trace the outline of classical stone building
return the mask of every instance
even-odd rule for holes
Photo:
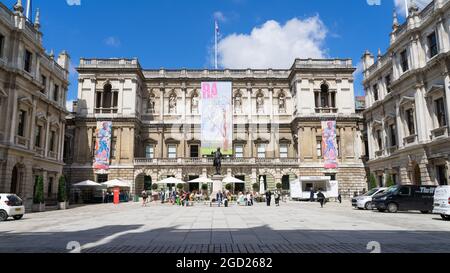
[[[377,178],[380,185],[385,184],[389,175],[395,183],[408,184],[448,184],[450,149],[449,126],[450,80],[449,76],[450,66],[450,0],[436,0],[420,11],[413,3],[409,10],[409,15],[405,24],[400,25],[394,12],[393,30],[391,34],[390,46],[386,54],[379,52],[376,63],[371,53],[367,52],[363,55],[364,69],[364,82],[367,108],[364,115],[367,122],[370,159],[368,165],[371,171]]]
[[[45,196],[48,202],[55,201],[58,186],[57,182],[62,173],[63,167],[63,143],[65,131],[65,118],[68,113],[65,108],[66,96],[68,85],[68,69],[70,61],[67,53],[62,52],[56,60],[52,54],[46,54],[42,45],[42,34],[40,30],[39,13],[37,13],[35,23],[30,23],[25,16],[20,0],[11,11],[0,2],[0,152],[0,192],[15,193],[24,199],[27,209],[31,207],[36,177],[43,175]]]
[[[363,124],[362,116],[355,113],[353,78],[354,69],[351,60],[296,60],[290,70],[230,70],[148,70],[142,69],[137,59],[81,59],[78,69],[79,75],[78,100],[75,104],[73,117],[68,121],[67,140],[67,161],[66,174],[73,183],[89,179],[96,181],[118,178],[133,181],[133,190],[138,193],[144,189],[144,183],[154,182],[171,175],[186,181],[202,175],[214,175],[212,159],[200,155],[200,116],[198,104],[201,81],[231,81],[233,86],[234,128],[233,145],[234,155],[223,160],[223,172],[246,181],[241,190],[251,189],[252,185],[263,178],[270,189],[274,189],[279,182],[288,188],[289,182],[298,177],[311,176],[328,176],[340,182],[340,188],[344,196],[367,188],[364,168],[361,158],[364,151],[361,139]],[[99,121],[113,121],[111,166],[109,171],[96,173],[92,166],[95,143],[95,130]],[[339,151],[339,168],[335,170],[325,170],[321,152],[322,128],[321,121],[337,120]]]

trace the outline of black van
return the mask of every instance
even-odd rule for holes
[[[398,211],[406,211],[413,210],[420,211],[423,213],[428,213],[432,211],[433,207],[434,193],[436,189],[436,186],[418,186],[406,185],[402,186],[399,185],[388,188],[384,193],[377,195],[373,197],[372,204],[378,211],[383,212],[387,211],[392,213],[396,213]]]

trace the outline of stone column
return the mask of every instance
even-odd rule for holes
[[[404,126],[402,120],[402,110],[399,101],[397,101],[396,106],[396,122],[398,146],[400,148],[404,146],[404,142],[403,140],[405,136],[404,130]]]
[[[163,121],[164,119],[164,100],[165,90],[166,89],[162,88],[160,90],[160,120]]]
[[[345,137],[346,131],[344,127],[342,127],[339,129],[340,133],[340,143],[339,152],[340,150],[339,157],[341,158],[341,162],[344,162],[346,159],[346,153],[345,149],[346,145],[346,141]]]
[[[16,129],[17,123],[18,105],[18,94],[17,89],[14,93],[13,98],[13,110],[10,132],[10,142],[12,145],[15,141]]]
[[[36,109],[37,101],[33,96],[33,106],[31,116],[29,120],[31,126],[29,126],[29,133],[28,135],[30,140],[29,143],[29,150],[34,151],[35,141],[35,137],[36,115]]]
[[[271,86],[269,90],[269,94],[270,98],[269,96],[270,104],[269,108],[270,114],[270,119],[272,122],[274,115],[274,108],[273,101],[274,91],[272,87]]]
[[[45,135],[44,154],[45,157],[48,157],[49,149],[49,140],[50,124],[50,120],[48,119],[46,123],[46,131]]]
[[[421,142],[425,141],[429,138],[428,133],[429,132],[428,127],[429,125],[426,119],[427,112],[426,109],[427,108],[425,98],[425,88],[422,86],[417,88],[415,98],[415,112],[414,110],[415,116],[415,120],[416,124],[415,129],[416,129],[416,133],[418,136],[418,141]]]

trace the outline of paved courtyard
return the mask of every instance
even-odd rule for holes
[[[368,253],[367,244],[373,241],[380,243],[381,252],[409,253],[416,252],[443,252],[450,253],[450,222],[442,221],[438,215],[414,213],[404,213],[392,214],[354,210],[347,201],[343,204],[330,203],[323,209],[316,203],[291,203],[287,202],[280,207],[267,207],[261,204],[254,207],[240,207],[220,208],[201,205],[185,208],[153,203],[146,208],[137,203],[122,204],[118,206],[110,204],[93,205],[75,208],[71,210],[29,214],[21,221],[0,222],[0,252],[69,252],[67,248],[69,241],[74,246],[80,245],[82,253],[98,252],[103,253],[113,252],[138,253],[339,253]]]

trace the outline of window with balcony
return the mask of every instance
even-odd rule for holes
[[[24,62],[24,70],[29,73],[31,73],[32,59],[33,55],[30,51],[26,50],[25,49]]]
[[[437,55],[438,53],[437,37],[435,32],[434,32],[427,37],[427,38],[429,53],[429,57],[430,59]]]
[[[145,155],[146,159],[154,159],[154,146],[152,145],[147,145],[145,151]]]
[[[407,50],[405,50],[401,52],[400,56],[400,60],[403,73],[407,72],[409,69],[409,64],[408,59]]]
[[[242,144],[239,144],[235,145],[235,157],[238,158],[243,158],[244,156],[244,148]]]
[[[395,124],[391,124],[390,126],[389,124],[390,140],[391,147],[397,146],[397,132]]]
[[[320,103],[321,101],[320,106],[323,108],[328,108],[330,106],[329,101],[329,89],[328,85],[324,84],[321,85],[321,89],[320,98],[321,96]]]
[[[408,109],[405,111],[406,121],[407,128],[409,132],[409,136],[415,135],[415,125],[414,110],[412,109]]]
[[[260,158],[266,158],[266,145],[264,144],[258,144],[257,147],[257,157]]]
[[[95,111],[98,113],[117,113],[118,101],[118,92],[112,90],[112,85],[110,84],[106,84],[103,89],[104,90],[96,92],[96,106],[97,110]]]
[[[438,122],[439,128],[441,128],[447,126],[447,120],[445,107],[445,103],[443,98],[438,98],[440,99],[435,100],[435,109],[436,117]]]
[[[385,77],[385,81],[387,93],[390,93],[391,91],[391,75],[386,75]]]
[[[168,158],[171,159],[176,159],[177,157],[177,146],[174,144],[169,144],[168,147]]]
[[[191,145],[190,148],[190,157],[193,158],[198,158],[199,156],[199,146],[197,145]]]
[[[280,144],[280,158],[288,158],[288,144]]]
[[[54,86],[53,99],[56,102],[60,101],[59,100],[59,86],[55,84]]]
[[[42,126],[39,126],[39,125],[35,127],[35,146],[39,148],[41,148],[41,138],[42,130]]]
[[[47,77],[43,75],[41,75],[41,82],[44,87],[41,91],[41,93],[45,94],[46,93],[47,85]]]
[[[373,87],[373,92],[374,100],[377,101],[379,100],[379,95],[378,84],[375,84]]]
[[[381,130],[377,130],[376,133],[377,142],[378,146],[378,151],[382,151],[383,149],[382,135],[382,131]]]
[[[18,130],[17,132],[18,136],[23,137],[25,137],[25,132],[26,118],[27,112],[23,110],[20,110],[19,113],[19,117]]]

